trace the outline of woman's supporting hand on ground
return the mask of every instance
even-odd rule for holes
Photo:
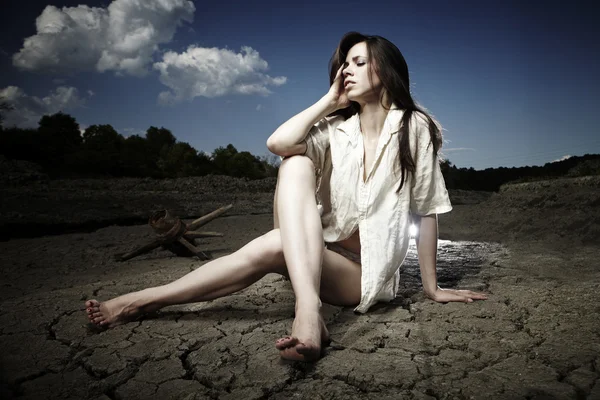
[[[430,294],[426,293],[427,297],[437,302],[443,303],[452,302],[460,302],[471,303],[476,300],[485,300],[488,298],[486,294],[467,290],[447,289],[443,289],[438,287],[436,291]]]

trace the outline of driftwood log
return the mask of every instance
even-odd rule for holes
[[[196,246],[195,239],[206,237],[222,237],[223,233],[203,231],[196,230],[232,208],[230,204],[201,217],[188,224],[173,216],[166,210],[160,210],[153,213],[150,217],[148,223],[157,235],[155,240],[127,253],[114,255],[117,261],[125,261],[153,250],[161,246],[180,256],[196,256],[203,260],[207,260],[211,258]]]

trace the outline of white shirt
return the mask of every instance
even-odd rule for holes
[[[345,120],[340,116],[326,117],[313,126],[305,139],[307,146],[306,155],[311,158],[317,171],[317,202],[320,209],[324,242],[337,242],[350,237],[358,228],[360,232],[361,252],[361,300],[355,311],[365,313],[376,301],[390,301],[396,297],[399,281],[399,269],[407,254],[410,240],[409,228],[411,219],[410,214],[424,215],[445,213],[452,210],[437,156],[434,155],[427,120],[414,111],[411,118],[409,137],[411,154],[416,164],[415,179],[407,172],[402,190],[396,194],[400,181],[399,147],[398,132],[403,111],[393,106],[387,115],[376,150],[374,161],[364,182],[364,148],[358,113]]]

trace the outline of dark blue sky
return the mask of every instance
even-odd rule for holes
[[[257,155],[267,155],[266,139],[282,122],[314,103],[328,90],[328,60],[342,35],[352,30],[385,36],[399,47],[408,62],[414,97],[440,121],[445,130],[444,154],[458,167],[482,168],[504,166],[542,165],[565,156],[600,152],[600,138],[595,117],[600,106],[600,63],[599,34],[593,2],[534,1],[535,5],[512,1],[341,2],[337,4],[243,1],[194,2],[194,8],[182,0],[173,0],[174,10],[137,9],[130,0],[116,0],[108,13],[109,1],[5,2],[0,22],[7,34],[0,36],[0,92],[18,99],[23,115],[13,115],[13,120],[29,125],[42,114],[60,109],[73,115],[83,128],[93,124],[110,124],[122,134],[143,133],[150,125],[168,127],[180,141],[188,142],[197,149],[209,152],[228,143]],[[42,19],[49,32],[40,37],[35,21],[49,4],[57,8]],[[229,64],[227,75],[206,68],[206,60],[217,53],[224,57],[217,65],[219,70]],[[103,10],[83,9],[77,14],[62,8],[81,4]],[[243,45],[258,53],[250,59],[243,58]],[[37,45],[23,51],[24,39],[36,35],[31,42]],[[187,51],[191,45],[208,49],[200,54]],[[84,25],[70,22],[73,15],[81,16]],[[162,58],[170,50],[172,59]]]

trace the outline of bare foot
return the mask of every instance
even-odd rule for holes
[[[135,293],[131,293],[126,295],[120,296],[105,302],[99,302],[93,299],[86,301],[86,312],[91,323],[102,328],[111,328],[128,322],[134,319],[142,313],[141,307],[137,304],[136,300],[140,297]]]
[[[330,337],[324,321],[319,312],[297,312],[292,329],[292,336],[285,337],[280,339],[276,342],[276,347],[280,352],[281,357],[288,360],[312,362],[318,360],[321,356],[322,346],[328,346],[330,342]]]

